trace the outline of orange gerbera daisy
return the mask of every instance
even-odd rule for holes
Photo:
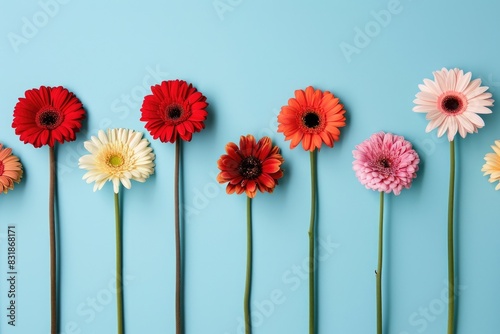
[[[270,138],[266,136],[261,139],[256,143],[255,139],[252,135],[240,136],[239,148],[235,143],[231,142],[227,144],[225,149],[227,154],[221,156],[218,162],[218,167],[221,171],[216,178],[219,183],[224,183],[228,182],[226,189],[227,194],[231,194],[235,192],[238,194],[245,192],[249,198],[254,198],[257,191],[272,193],[283,173],[281,166],[284,161],[278,146],[273,146]]]
[[[0,142],[0,192],[6,193],[14,188],[14,182],[19,183],[23,174],[22,166],[20,162],[18,157],[12,154],[12,150],[9,148],[3,148],[3,146]]]
[[[340,128],[345,126],[345,111],[337,98],[333,94],[328,91],[315,90],[311,85],[304,90],[295,90],[295,98],[290,98],[287,105],[282,107],[278,119],[278,132],[285,134],[285,140],[291,140],[290,148],[295,148],[301,141],[304,150],[312,151],[320,148],[323,142],[329,147],[333,147],[335,141],[339,140]]]

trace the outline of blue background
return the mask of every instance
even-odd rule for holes
[[[277,131],[276,115],[295,90],[311,86],[336,93],[346,107],[347,125],[334,149],[323,148],[319,155],[319,233],[321,262],[319,272],[319,333],[375,333],[375,278],[378,219],[378,194],[361,187],[352,170],[352,149],[375,132],[382,130],[397,133],[412,141],[422,160],[413,188],[387,200],[384,288],[385,332],[398,334],[443,333],[447,325],[445,296],[447,272],[446,233],[448,177],[448,142],[424,131],[427,120],[411,110],[418,85],[437,69],[459,67],[482,79],[497,100],[500,92],[499,50],[500,4],[489,1],[374,0],[350,1],[246,1],[242,0],[198,1],[2,1],[0,13],[0,140],[21,158],[26,172],[21,184],[0,200],[1,333],[49,333],[49,300],[47,199],[48,185],[48,149],[22,144],[11,127],[13,107],[25,90],[42,85],[63,85],[78,95],[89,114],[77,141],[58,147],[62,334],[115,332],[115,301],[110,284],[114,279],[114,221],[112,185],[96,193],[81,178],[85,172],[77,168],[77,160],[85,151],[82,144],[101,128],[124,127],[145,131],[138,111],[150,86],[163,80],[180,78],[193,83],[209,100],[207,127],[184,146],[183,175],[186,264],[186,333],[233,334],[241,332],[246,247],[245,196],[225,195],[224,186],[216,184],[216,162],[228,141],[238,141],[241,134],[268,135],[282,148],[287,173],[273,195],[260,193],[254,201],[254,267],[253,308],[255,333],[307,333],[308,308],[307,278],[302,267],[308,254],[309,180],[309,155],[301,149],[292,150]],[[497,334],[500,323],[500,248],[499,195],[480,172],[484,156],[499,134],[498,106],[491,115],[484,115],[485,128],[457,143],[456,253],[459,290],[457,333]],[[128,333],[174,333],[173,145],[153,140],[157,167],[154,175],[145,184],[133,183],[131,191],[123,191],[126,326]],[[18,227],[18,322],[16,328],[6,325],[6,229],[12,223]]]

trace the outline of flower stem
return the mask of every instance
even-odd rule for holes
[[[55,150],[53,146],[49,147],[49,158],[50,162],[49,169],[49,230],[50,256],[50,291],[51,313],[51,334],[56,334],[58,330],[57,300],[57,287],[56,283],[57,275],[56,260],[57,262],[56,243],[55,216],[55,194],[56,172],[56,165]]]
[[[455,303],[454,280],[455,276],[454,267],[454,197],[455,175],[455,145],[454,141],[450,141],[450,169],[449,190],[448,213],[448,283],[448,330],[447,334],[454,334],[454,315]]]
[[[383,231],[384,209],[384,193],[382,190],[380,193],[379,227],[378,254],[378,267],[376,273],[376,288],[377,310],[377,334],[382,334],[382,274],[383,252]]]
[[[176,299],[175,303],[176,317],[176,334],[183,334],[183,316],[182,293],[181,252],[180,224],[179,209],[179,165],[181,150],[181,140],[177,138],[175,146],[175,152],[174,185],[174,207],[175,241],[176,269]]]
[[[119,205],[119,197],[118,193],[114,193],[115,219],[116,243],[116,285],[117,291],[116,295],[117,299],[117,324],[118,334],[123,334],[123,291],[122,278],[123,274],[122,259],[122,240],[121,223],[121,219]]]
[[[315,237],[316,231],[315,224],[317,183],[316,162],[316,150],[310,152],[311,178],[311,207],[309,235],[309,334],[315,334],[315,328],[316,322],[315,313],[316,303],[315,298],[316,294],[315,285]]]
[[[252,218],[251,207],[252,199],[249,197],[247,197],[247,257],[246,276],[246,280],[244,300],[245,329],[245,334],[251,334],[252,330],[251,329],[250,300],[251,295],[252,275]]]

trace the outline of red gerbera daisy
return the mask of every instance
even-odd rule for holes
[[[323,142],[329,147],[333,147],[335,141],[339,140],[340,131],[339,128],[345,126],[345,111],[337,98],[333,94],[328,91],[315,90],[311,85],[304,90],[295,90],[295,98],[290,98],[287,105],[282,107],[278,119],[278,132],[285,134],[285,140],[291,140],[290,148],[295,148],[301,141],[304,150],[312,151],[316,149],[320,149]]]
[[[14,119],[12,125],[16,133],[25,144],[30,143],[37,148],[46,145],[53,147],[56,140],[60,143],[67,141],[74,141],[76,138],[76,134],[82,126],[81,122],[85,116],[85,112],[80,101],[74,94],[63,87],[48,87],[42,86],[38,89],[33,89],[25,91],[25,97],[20,98],[14,109]]]
[[[239,148],[235,143],[231,142],[226,145],[226,154],[221,156],[218,162],[218,167],[221,171],[216,178],[219,183],[228,183],[225,191],[229,194],[235,193],[240,194],[245,191],[247,196],[251,198],[255,197],[256,191],[272,193],[283,173],[281,166],[284,161],[278,146],[273,146],[270,138],[266,136],[261,139],[256,143],[255,139],[252,135],[240,136],[240,143]]]
[[[194,87],[181,80],[170,80],[151,87],[152,94],[145,97],[141,108],[142,116],[140,120],[146,122],[145,128],[150,132],[154,139],[159,139],[163,142],[169,142],[174,143],[179,135],[183,141],[191,141],[193,132],[199,132],[205,127],[204,122],[207,116],[206,108],[208,104],[205,96]]]

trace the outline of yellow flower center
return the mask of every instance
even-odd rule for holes
[[[113,167],[119,167],[123,165],[124,163],[124,159],[122,155],[120,154],[114,154],[110,156],[109,156],[107,160],[108,166]]]

